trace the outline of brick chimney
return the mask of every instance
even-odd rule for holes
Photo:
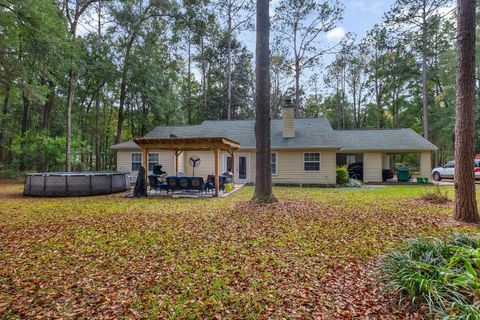
[[[283,109],[283,137],[286,138],[291,138],[295,137],[295,121],[294,110],[294,106],[291,99],[285,99],[285,103]]]

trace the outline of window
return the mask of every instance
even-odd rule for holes
[[[304,171],[320,171],[320,153],[304,153]]]
[[[444,167],[445,168],[454,168],[454,161],[451,161],[447,163]]]
[[[232,167],[232,157],[230,156],[226,156],[225,160],[226,172],[233,172]]]
[[[355,155],[347,155],[346,158],[346,162],[347,164],[351,164],[356,162]]]
[[[272,175],[277,175],[278,173],[278,159],[277,152],[272,152],[271,155],[271,171]]]
[[[132,153],[131,156],[131,171],[138,171],[142,165],[142,153]]]
[[[159,164],[160,164],[160,162],[159,153],[157,152],[155,153],[149,153],[148,156],[148,171],[153,171],[153,166]]]

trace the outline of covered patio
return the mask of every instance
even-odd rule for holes
[[[226,152],[232,156],[232,162],[235,161],[234,152],[240,147],[240,143],[224,137],[197,137],[193,136],[191,137],[154,138],[152,137],[147,137],[134,139],[134,142],[141,148],[143,155],[143,165],[147,170],[145,170],[145,178],[148,182],[148,156],[150,150],[156,149],[173,151],[175,156],[175,170],[178,171],[179,165],[179,158],[182,153],[186,151],[208,151],[213,152],[214,160],[214,196],[219,197],[220,175],[219,169],[220,153],[222,151]],[[233,183],[235,185],[234,176],[235,164],[232,163]]]
[[[353,163],[362,163],[363,171],[361,175],[363,182],[368,183],[399,183],[397,175],[397,169],[405,167],[403,166],[397,167],[393,160],[394,157],[403,155],[412,157],[414,156],[419,165],[415,165],[415,170],[409,166],[405,166],[410,169],[410,173],[415,173],[415,177],[421,177],[430,180],[432,168],[432,151],[426,150],[400,150],[396,149],[390,150],[386,149],[379,151],[347,150],[343,150],[337,153],[337,166],[345,165],[349,165]],[[392,178],[384,179],[384,171],[392,171],[394,175]]]

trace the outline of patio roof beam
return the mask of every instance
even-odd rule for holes
[[[186,137],[184,138],[174,138],[170,139],[166,138],[142,138],[134,139],[134,142],[142,148],[157,149],[189,150],[213,150],[217,149],[231,151],[239,148],[240,144],[239,143],[224,137]]]
[[[218,197],[219,193],[219,186],[220,182],[219,173],[219,156],[220,150],[219,148],[215,148],[214,151],[214,182],[215,192],[215,196]]]
[[[178,173],[180,171],[178,167],[179,167],[179,157],[183,152],[183,150],[177,150],[179,149],[175,150],[175,171]]]

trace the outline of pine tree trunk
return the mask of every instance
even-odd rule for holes
[[[120,94],[119,107],[117,121],[117,132],[115,140],[115,144],[117,144],[121,142],[121,138],[123,126],[124,118],[124,111],[126,96],[126,84],[127,78],[126,80],[127,74],[126,65],[124,65],[123,69],[121,82],[120,89]]]
[[[4,138],[6,126],[6,119],[8,112],[10,101],[10,85],[7,84],[5,87],[4,98],[3,104],[1,121],[0,130],[0,160],[2,160],[6,165],[7,163],[7,153],[5,149],[6,144],[4,142]]]
[[[101,132],[100,123],[101,111],[100,107],[101,105],[100,103],[101,87],[99,87],[96,94],[95,103],[95,114],[96,112],[95,119],[95,170],[100,172],[101,168],[101,153],[100,146]]]
[[[101,96],[102,84],[98,83],[97,86],[97,90],[95,100],[95,137],[94,141],[95,147],[95,170],[100,172],[101,168],[101,130],[100,126],[101,108],[101,100],[100,102]],[[102,10],[100,1],[97,8],[98,17],[97,32],[98,39],[97,37],[98,46],[100,47],[101,43],[102,36],[101,31],[102,31],[101,26]]]
[[[342,89],[342,110],[341,108],[342,114],[342,129],[345,130],[346,128],[346,111],[345,104],[346,106],[345,91],[345,66],[342,70],[342,83],[341,81]]]
[[[71,172],[71,145],[72,123],[72,108],[74,96],[75,88],[75,73],[73,68],[70,68],[68,76],[67,98],[66,119],[66,161],[65,168],[67,172]],[[78,22],[79,16],[79,4],[77,1],[76,6],[75,13],[73,22],[71,26],[70,31],[72,46],[73,47],[76,37],[76,30]],[[68,5],[67,8],[68,11]]]
[[[119,105],[117,121],[117,132],[115,140],[115,144],[121,143],[121,139],[124,119],[124,111],[127,92],[127,78],[128,74],[127,73],[129,65],[130,55],[131,49],[136,38],[135,34],[131,35],[128,43],[127,44],[124,61],[121,80],[120,93]]]
[[[55,98],[55,86],[53,82],[49,80],[49,87],[50,89],[47,100],[44,104],[43,113],[42,125],[42,129],[43,129],[48,132],[50,130],[51,114]]]
[[[69,77],[67,93],[67,99],[66,122],[66,126],[67,124],[66,133],[66,171],[69,172],[71,171],[71,146],[72,118],[72,108],[74,93],[74,87],[75,79],[73,68],[69,72]]]
[[[229,7],[228,28],[228,52],[227,73],[228,82],[227,93],[227,119],[230,120],[231,116],[232,88],[232,34],[232,26],[231,7]]]
[[[354,129],[358,129],[358,124],[359,122],[357,116],[357,103],[356,98],[357,100],[356,91],[356,85],[355,81],[352,81],[353,84],[352,85],[353,92],[352,93],[353,101],[352,105],[353,105],[354,126]]]
[[[21,130],[22,138],[28,129],[28,119],[30,106],[30,102],[25,92],[22,92],[22,96],[23,108],[22,117]],[[23,141],[22,140],[21,147],[22,150],[21,155],[20,170],[23,171],[26,169],[26,154],[24,150],[25,146],[25,142]]]
[[[276,201],[272,193],[271,158],[271,130],[270,123],[271,121],[269,109],[270,103],[270,81],[269,64],[270,60],[269,43],[269,30],[270,26],[269,11],[269,0],[257,0],[256,25],[257,23],[256,40],[256,116],[255,126],[256,148],[256,168],[255,189],[252,201],[256,203],[268,203]]]
[[[204,43],[204,39],[202,36],[201,41],[201,54],[202,60],[201,64],[202,78],[202,83],[203,103],[203,115],[205,116],[207,113],[208,106],[207,85],[206,65],[205,60],[205,55],[204,57],[205,51]]]
[[[192,123],[192,97],[191,76],[191,40],[190,29],[188,32],[188,67],[187,88],[187,93],[188,97],[187,108],[187,121],[190,126]]]
[[[427,22],[425,17],[422,27],[422,69],[422,93],[423,115],[423,135],[425,139],[429,140],[429,117],[428,94],[428,90],[427,83],[428,79],[427,70],[427,59],[426,55],[427,55],[426,51],[427,41]]]
[[[457,88],[456,105],[455,146],[455,207],[454,218],[460,221],[476,223],[480,222],[480,220],[477,209],[475,183],[473,167],[473,162],[475,150],[475,0],[458,0],[457,41],[457,75],[456,84]]]
[[[295,107],[294,114],[297,119],[298,118],[300,117],[300,68],[300,62],[298,58],[296,58],[295,67],[295,98],[294,109]]]

